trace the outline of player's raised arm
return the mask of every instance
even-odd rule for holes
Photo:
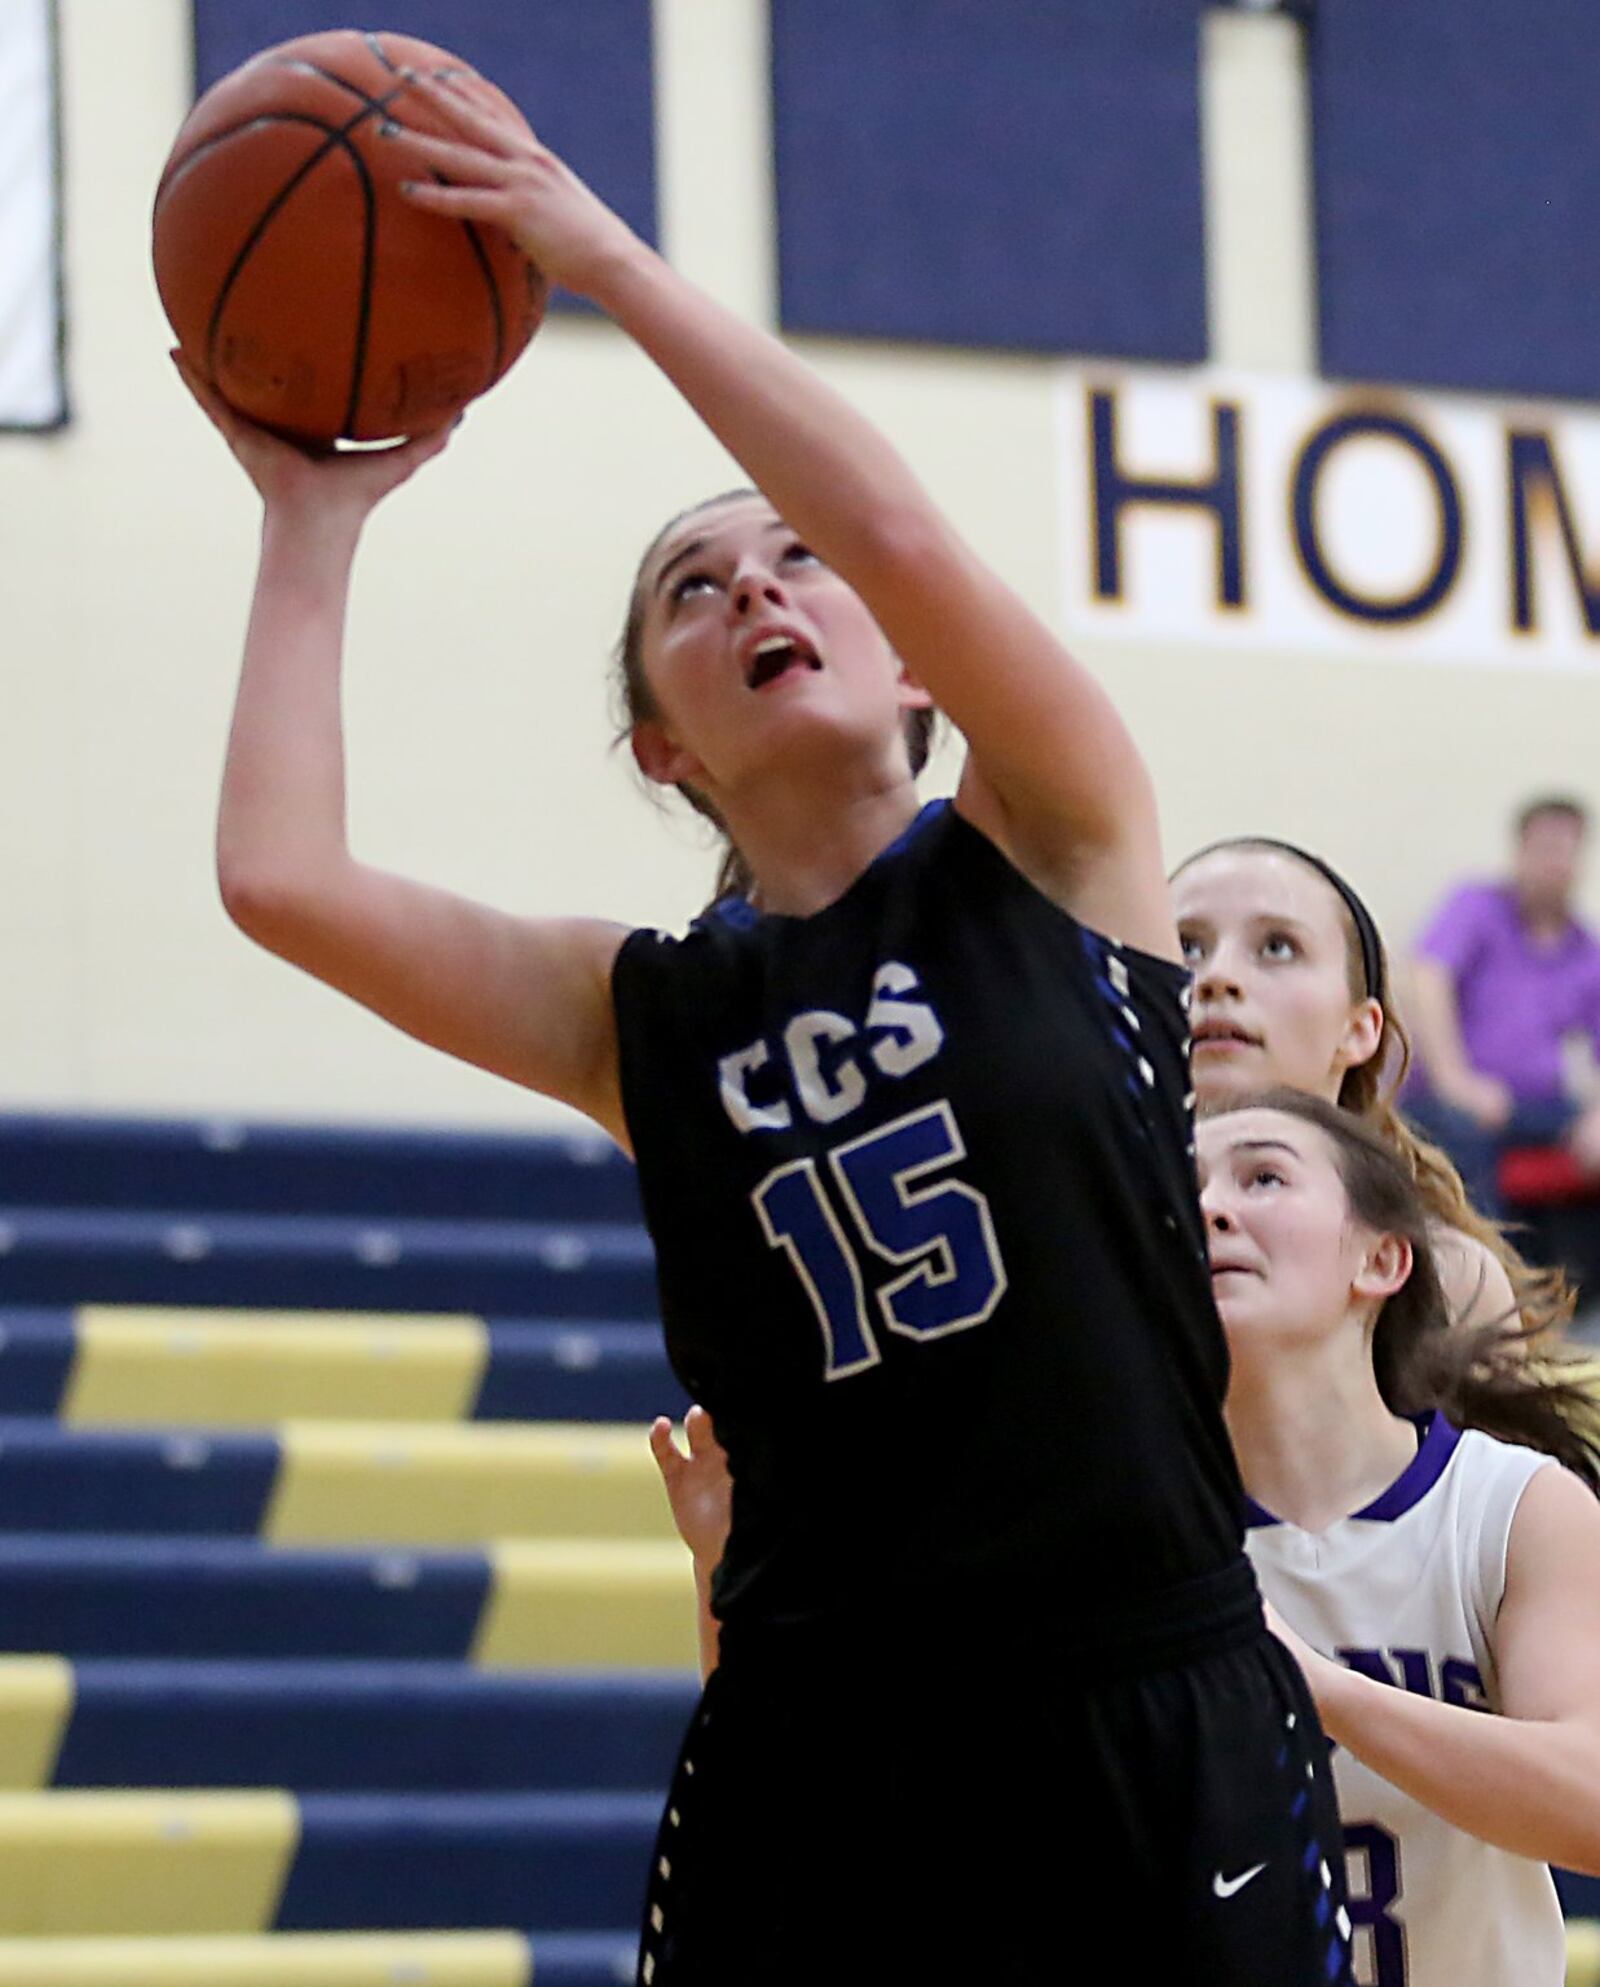
[[[452,185],[418,181],[407,190],[422,205],[504,226],[550,279],[592,298],[662,368],[790,526],[861,596],[906,666],[964,734],[972,752],[961,804],[1045,890],[1079,916],[1151,951],[1176,956],[1152,786],[1139,753],[1105,693],[1025,604],[983,564],[943,518],[902,459],[876,430],[775,339],[743,323],[675,274],[551,154],[469,79],[419,83],[462,134],[458,144],[406,135],[400,139]]]
[[[254,940],[431,1045],[578,1108],[620,1138],[622,1130],[608,974],[623,932],[601,921],[520,919],[356,861],[347,841],[340,681],[345,613],[352,564],[364,522],[375,504],[444,446],[447,430],[384,453],[315,459],[242,420],[187,369],[185,379],[265,501],[261,557],[224,775],[217,834],[218,879],[228,913]]]

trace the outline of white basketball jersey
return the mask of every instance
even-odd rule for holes
[[[1551,1458],[1473,1431],[1459,1433],[1437,1414],[1426,1419],[1417,1456],[1393,1485],[1364,1510],[1317,1533],[1304,1532],[1251,1505],[1248,1549],[1266,1597],[1311,1646],[1382,1682],[1455,1704],[1495,1711],[1500,1708],[1492,1633],[1504,1590],[1509,1532],[1522,1491]],[[1455,1828],[1385,1781],[1341,1747],[1334,1754],[1335,1781],[1345,1829],[1359,1987],[1561,1987],[1565,1971],[1564,1923],[1548,1866],[1497,1849]]]

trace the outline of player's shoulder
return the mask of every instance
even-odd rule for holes
[[[1471,1511],[1484,1523],[1508,1526],[1529,1483],[1543,1471],[1559,1469],[1555,1459],[1542,1451],[1500,1438],[1479,1429],[1466,1429],[1460,1433],[1451,1462],[1451,1485],[1456,1503],[1464,1518]]]

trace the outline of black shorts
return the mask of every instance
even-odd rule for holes
[[[1124,1979],[1207,1987],[1348,1987],[1350,1964],[1341,1840],[1325,1742],[1299,1668],[1262,1626],[1253,1581],[1242,1564],[1217,1578],[1176,1639],[1187,1649],[1172,1661],[1173,1630],[1094,1657],[1049,1625],[938,1633],[939,1624],[725,1633],[723,1659],[692,1722],[667,1802],[648,1891],[638,1974],[641,1987],[1008,1987]]]

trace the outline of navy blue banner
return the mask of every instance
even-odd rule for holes
[[[425,39],[467,60],[513,97],[538,132],[647,240],[657,239],[650,0],[540,0],[538,5],[513,4],[513,0],[385,0],[379,21],[331,20],[326,0],[194,0],[194,45],[197,94],[264,47],[335,26],[372,26]]]
[[[782,317],[792,330],[1178,361],[1202,360],[1207,354],[1198,97],[1198,0],[860,0],[773,0],[772,21]]]
[[[1318,216],[1322,370],[1324,374],[1469,389],[1600,398],[1600,287],[1594,280],[1595,217],[1600,211],[1600,122],[1594,106],[1600,67],[1600,10],[1589,0],[1339,0],[1318,10],[1311,42]]]

